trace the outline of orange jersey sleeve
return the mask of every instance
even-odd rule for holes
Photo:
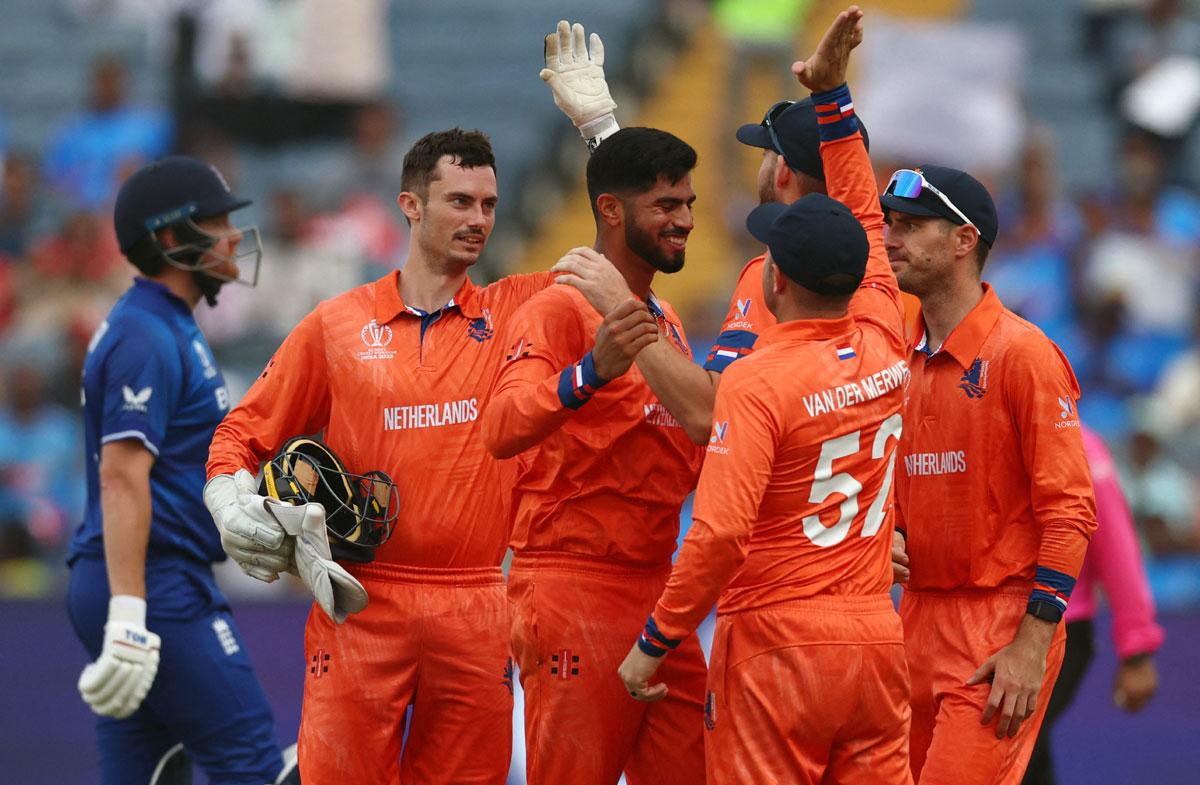
[[[766,306],[763,299],[763,267],[766,255],[761,255],[747,262],[740,274],[722,328],[703,366],[707,371],[722,372],[734,361],[751,353],[759,334],[776,323],[775,317]]]
[[[282,343],[238,406],[229,412],[217,428],[210,446],[207,467],[207,477],[232,473],[244,468],[255,474],[261,463],[270,459],[286,440],[297,435],[313,434],[323,429],[329,418],[330,396],[322,320],[319,307],[303,319]]]
[[[822,130],[821,154],[826,176],[828,195],[846,205],[863,226],[869,241],[869,255],[863,280],[849,307],[852,317],[872,320],[894,333],[898,341],[903,341],[905,312],[897,280],[892,270],[884,244],[884,219],[874,174],[861,134],[856,130],[851,134],[832,139]]]
[[[714,430],[699,481],[693,519],[670,579],[652,615],[660,633],[670,639],[683,639],[693,632],[711,609],[730,580],[745,561],[762,500],[772,474],[780,427],[775,415],[776,405],[764,399],[770,388],[758,383],[754,369],[739,364],[719,386],[714,407]]]
[[[1029,479],[1029,494],[1033,514],[1041,529],[1034,588],[1031,600],[1052,602],[1064,609],[1082,566],[1088,543],[1097,525],[1094,493],[1077,410],[1079,388],[1069,363],[1055,344],[1040,334],[1031,333],[1013,355],[1011,372],[1005,377],[1005,390],[1017,429],[1021,452]]]
[[[561,427],[604,383],[595,373],[590,353],[595,338],[585,328],[575,303],[561,293],[552,290],[530,300],[516,312],[506,333],[505,344],[510,347],[495,384],[490,402],[483,414],[483,431],[486,447],[495,457],[508,458],[527,450]]]

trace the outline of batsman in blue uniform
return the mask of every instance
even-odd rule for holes
[[[87,460],[87,511],[71,543],[68,611],[76,633],[94,661],[84,668],[77,686],[97,716],[102,783],[129,785],[171,781],[160,762],[180,760],[173,752],[181,744],[214,784],[273,783],[288,777],[275,736],[273,716],[224,597],[214,581],[211,563],[225,559],[217,527],[202,500],[208,447],[214,430],[230,406],[224,381],[192,312],[203,297],[211,307],[222,284],[235,281],[254,285],[262,252],[256,229],[235,229],[228,214],[251,203],[234,196],[216,169],[190,157],[175,156],[147,165],[124,182],[116,201],[114,218],[120,249],[140,273],[92,337],[84,367],[82,396]],[[253,246],[247,253],[236,250],[248,234]],[[248,276],[243,280],[238,261],[246,263]]]

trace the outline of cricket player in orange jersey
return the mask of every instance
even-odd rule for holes
[[[504,783],[510,762],[512,695],[507,600],[499,566],[509,538],[508,469],[485,451],[478,419],[506,350],[497,334],[520,305],[551,283],[550,273],[511,277],[481,288],[467,278],[493,227],[497,195],[493,152],[485,135],[456,129],[427,135],[405,157],[399,205],[412,227],[412,249],[405,268],[322,303],[292,331],[246,396],[217,429],[208,460],[210,485],[227,476],[244,483],[234,513],[256,500],[251,474],[291,436],[319,432],[352,471],[385,470],[398,484],[402,508],[392,536],[369,564],[343,564],[369,593],[369,605],[339,626],[316,607],[309,615],[305,641],[306,675],[299,745],[300,766],[306,783]],[[245,570],[271,580],[269,552],[256,562],[246,559]],[[406,707],[414,708],[402,759]],[[229,519],[227,509],[213,511],[218,520]]]
[[[750,353],[759,334],[776,323],[762,299],[763,254],[747,261],[740,273],[721,331],[702,367],[672,349],[668,342],[656,342],[638,354],[636,363],[662,402],[697,444],[707,444],[711,432],[713,403],[720,374],[735,360]],[[790,203],[809,193],[827,193],[826,174],[822,161],[817,116],[811,98],[778,101],[767,110],[761,122],[741,126],[735,135],[740,143],[763,149],[756,185],[760,203]],[[593,32],[588,49],[583,25],[560,21],[556,31],[545,39],[546,67],[540,74],[553,91],[555,103],[573,121],[592,151],[607,136],[619,129],[603,71],[603,43]],[[585,254],[567,254],[554,269],[563,273],[558,282],[577,286],[601,316],[608,313],[630,295],[622,276],[600,256]],[[869,150],[866,130],[860,120],[859,130]]]
[[[891,581],[892,484],[907,379],[901,297],[883,249],[883,221],[871,166],[857,128],[845,74],[849,51],[862,39],[861,12],[853,6],[836,19],[813,57],[796,65],[797,76],[814,92],[831,192],[854,207],[822,195],[809,195],[788,206],[770,204],[757,207],[746,223],[754,236],[768,244],[762,295],[779,323],[765,331],[754,354],[728,369],[717,393],[714,428],[697,494],[694,521],[666,589],[619,671],[627,689],[638,700],[658,701],[675,689],[668,676],[650,684],[719,598],[706,708],[708,783],[908,783],[909,692],[901,626],[888,594]]]
[[[888,222],[886,248],[901,288],[921,298],[919,334],[910,356],[912,381],[897,477],[898,534],[894,543],[897,577],[908,582],[901,605],[912,685],[912,770],[921,785],[1017,785],[1021,780],[1063,659],[1065,635],[1061,621],[1097,517],[1077,412],[1078,386],[1066,358],[1037,328],[1007,310],[979,276],[998,229],[995,206],[985,187],[965,172],[938,166],[895,172],[882,199]]]
[[[679,690],[653,708],[629,701],[611,675],[624,655],[624,642],[643,626],[645,608],[664,586],[678,534],[680,506],[696,482],[702,454],[658,399],[632,361],[649,344],[662,341],[686,358],[690,352],[677,314],[650,290],[656,272],[677,272],[684,264],[687,237],[693,227],[691,173],[697,158],[691,147],[669,133],[649,128],[625,128],[601,143],[587,164],[588,188],[597,227],[596,253],[606,254],[634,294],[602,320],[576,289],[558,285],[533,296],[507,329],[510,361],[503,366],[483,422],[486,444],[496,457],[516,457],[515,516],[509,588],[513,609],[513,646],[525,695],[528,779],[532,785],[615,785],[624,770],[631,785],[704,782],[702,729],[705,664],[700,646],[692,640],[671,665]]]

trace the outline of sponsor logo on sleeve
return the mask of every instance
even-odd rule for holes
[[[1076,428],[1080,427],[1080,423],[1076,414],[1076,410],[1073,401],[1068,397],[1058,396],[1057,401],[1059,406],[1058,421],[1055,422],[1055,429],[1060,430],[1068,428]]]
[[[533,343],[524,337],[516,341],[506,358],[506,362],[528,357],[533,347]]]
[[[123,386],[122,391],[124,403],[122,407],[123,411],[145,413],[148,411],[148,402],[152,395],[152,387],[146,387],[135,393],[129,386]]]
[[[360,330],[360,337],[363,343],[367,347],[366,351],[360,352],[359,357],[361,361],[380,360],[391,360],[397,352],[389,347],[393,339],[393,332],[389,325],[380,325],[373,319]]]
[[[729,422],[727,421],[714,422],[709,445],[706,450],[710,453],[715,453],[724,455],[729,453],[728,448],[724,446],[725,441],[728,434]]]

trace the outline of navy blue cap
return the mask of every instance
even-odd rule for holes
[[[773,261],[789,278],[805,288],[823,295],[845,295],[854,293],[864,276],[869,252],[869,242],[861,223],[844,204],[823,194],[809,194],[789,205],[774,203],[763,204],[753,210],[747,218],[746,227],[754,237],[767,245]],[[836,280],[830,281],[831,276],[839,276]]]
[[[935,165],[925,165],[916,169],[932,185],[954,204],[977,228],[981,238],[989,248],[993,245],[998,233],[998,218],[995,204],[987,189],[975,178],[961,170]],[[945,218],[958,226],[965,224],[936,194],[924,190],[915,198],[900,197],[890,192],[890,185],[880,200],[885,211],[891,210],[916,215]]]
[[[233,211],[251,204],[251,200],[239,198],[232,194],[225,180],[213,166],[187,156],[169,156],[143,167],[126,180],[119,191],[114,208],[114,222],[119,245],[123,253],[127,253],[136,243],[150,232],[188,218],[202,220]]]
[[[777,104],[768,109],[761,123],[743,125],[736,132],[737,141],[747,145],[775,151],[780,154],[791,169],[824,180],[825,176],[820,151],[820,136],[814,104],[811,97],[791,103],[782,109],[775,109],[781,105]],[[859,117],[858,122],[865,146],[869,151],[869,139],[865,126]],[[778,146],[772,140],[768,122],[774,128]],[[772,110],[779,113],[772,119]]]

